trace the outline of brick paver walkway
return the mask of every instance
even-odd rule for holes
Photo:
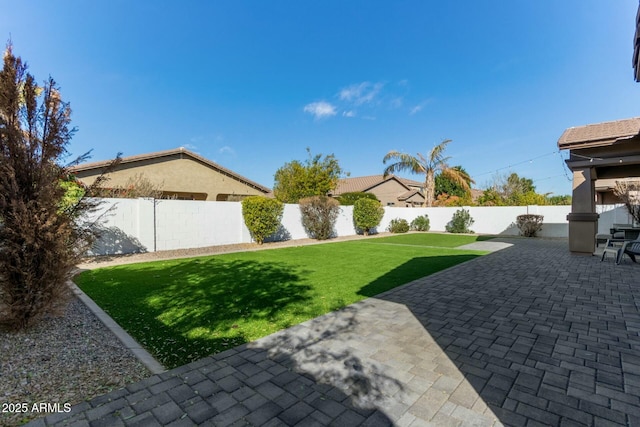
[[[170,371],[73,407],[71,414],[55,414],[28,425],[221,425],[299,426],[328,425],[344,426],[371,425],[420,426],[424,425],[605,426],[640,426],[640,266],[627,261],[617,267],[611,259],[601,263],[597,257],[571,256],[565,240],[513,239],[514,246],[460,265],[262,339]]]

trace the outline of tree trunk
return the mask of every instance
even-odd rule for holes
[[[435,179],[433,170],[429,170],[426,172],[425,187],[425,195],[424,193],[425,198],[424,207],[432,207],[435,197]]]

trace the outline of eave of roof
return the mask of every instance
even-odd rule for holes
[[[178,154],[182,154],[190,157],[195,160],[199,161],[223,174],[235,179],[245,184],[267,193],[272,190],[230,170],[214,162],[188,150],[183,147],[174,149],[161,151],[131,156],[121,158],[121,164],[125,164],[171,156]],[[69,172],[79,172],[105,168],[112,162],[109,160],[81,164],[71,167]]]
[[[399,196],[398,195],[398,200],[400,201],[404,201],[411,198],[412,197],[417,194],[421,198],[424,200],[424,196],[420,192],[419,190],[409,190],[411,191],[407,191]]]
[[[640,134],[640,117],[633,118],[574,127],[566,129],[558,140],[558,148],[562,150],[565,149],[573,149],[599,147],[610,145],[633,138]]]

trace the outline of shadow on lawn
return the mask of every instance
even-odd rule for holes
[[[245,343],[255,331],[244,331],[245,320],[262,320],[268,328],[282,309],[293,304],[304,306],[304,302],[309,299],[310,286],[304,283],[304,272],[283,264],[236,260],[232,261],[223,261],[213,257],[166,264],[143,265],[133,269],[129,275],[123,273],[113,274],[118,280],[91,282],[91,273],[81,280],[81,287],[100,303],[119,323],[127,325],[129,332],[167,367],[174,367]],[[121,299],[113,299],[113,292],[120,293]],[[145,306],[145,310],[135,310],[135,306]],[[282,328],[290,325],[282,322],[277,325]]]
[[[361,288],[357,294],[368,297],[372,297],[401,285],[435,273],[442,270],[473,259],[482,255],[470,254],[463,254],[459,255],[435,256],[413,258],[396,268],[388,272]]]

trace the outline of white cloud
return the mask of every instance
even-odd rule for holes
[[[199,149],[198,148],[197,146],[193,144],[187,143],[182,146],[188,150],[195,152]],[[193,142],[193,137],[192,140]]]
[[[311,114],[317,119],[319,119],[336,115],[336,107],[329,103],[325,101],[320,101],[305,105],[304,112]]]
[[[418,104],[411,108],[409,114],[412,115],[413,115],[419,112],[427,105],[432,102],[432,99],[428,99]]]
[[[352,110],[348,110],[350,111],[344,111],[343,114],[344,117],[354,117],[356,116],[356,112]]]
[[[409,114],[412,115],[416,114],[424,108],[423,104],[418,104],[420,105],[417,105],[412,108],[411,109]]]
[[[358,84],[353,84],[340,90],[339,94],[339,98],[344,101],[351,102],[356,105],[360,105],[372,102],[384,86],[383,83],[377,83],[363,82]]]
[[[226,154],[235,155],[235,151],[230,147],[231,146],[225,145],[218,150],[220,154]]]

